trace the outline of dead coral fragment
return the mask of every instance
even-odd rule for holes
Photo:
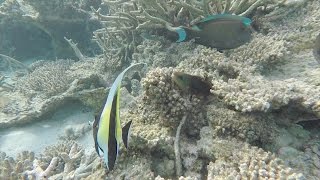
[[[40,180],[45,179],[49,176],[54,169],[58,163],[58,159],[57,157],[53,157],[48,167],[44,170],[41,168],[40,163],[38,159],[35,159],[33,162],[33,170],[29,171],[26,171],[25,173],[28,178],[29,179],[31,179],[27,176],[29,176],[36,179],[36,180]]]

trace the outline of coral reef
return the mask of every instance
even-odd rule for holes
[[[233,110],[227,109],[225,105],[218,101],[214,101],[214,104],[207,106],[207,117],[209,125],[214,129],[214,133],[216,137],[235,137],[241,140],[257,146],[263,146],[270,143],[274,141],[274,139],[279,133],[279,128],[275,121],[279,119],[271,115],[261,114],[244,114]]]
[[[72,61],[64,60],[59,60],[52,62],[46,62],[42,64],[42,66],[36,68],[29,74],[20,79],[17,83],[18,90],[30,97],[37,93],[40,94],[44,94],[49,97],[49,96],[53,96],[63,92],[67,89],[69,85],[72,81],[71,77],[66,74],[73,62]]]
[[[132,59],[133,54],[137,51],[137,47],[141,42],[144,36],[145,32],[156,31],[160,31],[160,34],[165,34],[164,29],[171,31],[175,31],[175,27],[182,25],[189,26],[197,22],[207,15],[223,13],[231,13],[243,16],[248,16],[261,7],[273,4],[273,7],[277,7],[280,4],[265,0],[258,0],[242,1],[238,0],[234,1],[200,1],[202,2],[194,1],[159,1],[154,0],[150,1],[138,0],[130,0],[122,1],[108,0],[103,2],[99,9],[92,8],[95,15],[104,25],[105,27],[95,31],[94,34],[95,39],[99,46],[104,51],[104,58],[115,58],[119,60],[111,64],[122,67],[121,66]],[[106,13],[102,11],[107,8],[109,9]]]
[[[128,151],[122,145],[114,171],[108,172],[103,166],[96,152],[86,152],[89,148],[83,148],[75,142],[65,141],[48,148],[40,155],[25,151],[15,158],[7,157],[5,153],[0,153],[0,179],[16,179],[28,176],[32,178],[48,176],[53,179],[239,179],[315,179],[319,178],[320,160],[319,132],[317,128],[310,130],[306,125],[308,121],[319,122],[320,112],[319,66],[312,55],[312,41],[319,28],[317,9],[320,5],[318,1],[282,1],[254,0],[242,1],[238,0],[212,1],[147,1],[139,0],[109,1],[104,0],[99,8],[100,1],[93,1],[93,13],[105,27],[96,31],[94,37],[104,52],[104,58],[89,58],[78,52],[79,61],[74,62],[68,61],[41,62],[33,63],[30,67],[30,73],[13,86],[21,91],[2,90],[0,98],[1,116],[0,128],[12,127],[16,124],[35,121],[41,116],[48,114],[68,101],[75,100],[98,110],[105,99],[109,86],[119,70],[123,69],[130,62],[143,62],[149,65],[146,76],[142,78],[144,72],[134,72],[124,81],[125,88],[121,88],[121,123],[133,120]],[[189,25],[210,14],[227,12],[252,17],[261,17],[272,21],[264,23],[266,29],[260,33],[254,33],[252,41],[236,49],[221,52],[190,42],[175,44],[163,38],[151,34],[161,34],[166,30],[182,25]],[[58,15],[77,19],[72,12],[76,9],[82,8],[83,18],[88,18],[89,1],[82,1],[75,4],[65,1],[40,2],[28,0],[39,14],[39,18],[56,18],[55,13],[60,12],[72,7],[71,15],[62,13]],[[183,90],[173,79],[177,73],[189,75],[195,79],[210,85],[210,93],[206,96]],[[60,138],[65,140],[76,139],[82,136],[92,137],[88,126],[81,124],[65,127],[65,134]],[[288,13],[299,19],[306,18],[306,22],[302,24],[289,17]],[[76,44],[65,35],[67,41],[76,49]],[[297,11],[280,14],[290,7]],[[9,8],[15,6],[4,4],[0,9]],[[20,16],[18,10],[16,16]]]
[[[283,162],[273,154],[265,151],[256,147],[253,147],[245,143],[238,142],[233,140],[229,140],[215,139],[213,142],[212,138],[214,138],[212,131],[209,127],[204,127],[201,131],[201,139],[197,143],[199,149],[200,147],[200,152],[205,153],[202,155],[208,156],[212,156],[216,159],[208,165],[208,179],[249,178],[249,179],[260,178],[289,178],[298,179],[305,178],[303,174],[299,173],[299,169],[293,169],[288,166],[285,166]]]
[[[320,5],[319,1],[308,1],[300,0],[306,2],[301,4],[297,10],[290,10],[286,13],[290,13],[290,16],[285,16],[282,18],[276,20],[278,21],[271,21],[267,22],[268,24],[268,34],[276,34],[282,36],[289,44],[289,50],[293,52],[307,51],[313,47],[315,39],[319,32],[320,23],[318,21],[320,14],[318,10],[317,10]],[[293,2],[300,2],[298,1],[290,1]]]
[[[141,81],[144,88],[143,97],[143,105],[145,108],[144,112],[150,112],[145,114],[143,118],[149,123],[154,122],[160,123],[164,125],[173,127],[177,125],[185,114],[189,114],[189,119],[191,120],[187,121],[195,126],[188,132],[191,134],[196,134],[196,133],[204,122],[201,122],[202,110],[201,108],[204,103],[203,97],[199,96],[193,96],[188,94],[184,94],[172,81],[172,74],[175,70],[172,68],[156,68],[156,69],[149,71],[145,78]]]
[[[25,151],[17,155],[17,156],[16,160],[11,157],[8,157],[5,152],[0,152],[1,156],[0,157],[0,178],[7,180],[5,179],[11,180],[21,178],[24,176],[24,172],[29,169],[32,169],[32,163],[35,159],[35,154],[31,152]]]
[[[31,65],[31,69],[35,69],[31,73],[21,78],[19,82],[14,85],[15,89],[19,89],[26,94],[25,95],[18,91],[6,92],[5,95],[8,99],[5,107],[1,109],[1,115],[3,115],[1,119],[1,129],[14,124],[30,122],[38,119],[42,116],[49,113],[70,100],[79,100],[84,104],[98,109],[100,107],[105,95],[106,89],[100,87],[105,87],[109,75],[105,75],[104,70],[103,60],[99,59],[88,59],[85,61],[80,61],[73,63],[67,60],[63,60],[51,62],[36,62]]]
[[[0,167],[0,175],[1,179],[19,179],[23,178],[30,179],[73,179],[77,179],[84,178],[92,174],[92,170],[100,165],[100,161],[94,152],[90,154],[86,155],[81,147],[77,143],[65,141],[64,142],[48,148],[37,158],[34,153],[25,151],[17,155],[16,159],[11,157],[7,157],[5,153],[1,152]]]
[[[70,125],[66,126],[64,132],[64,134],[59,137],[60,139],[65,140],[75,140],[79,138],[84,136],[86,133],[92,129],[88,124],[89,123],[81,123],[83,124]]]
[[[25,176],[29,177],[26,179],[31,179],[30,177],[34,178],[35,179],[44,179],[50,176],[52,171],[55,167],[57,164],[58,159],[57,157],[53,157],[48,167],[44,170],[40,167],[39,162],[36,158],[33,162],[33,170],[27,171],[25,172]]]

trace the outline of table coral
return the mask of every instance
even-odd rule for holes
[[[7,95],[11,100],[1,111],[5,116],[0,120],[1,128],[12,126],[17,123],[23,123],[37,120],[47,113],[54,110],[58,107],[71,100],[78,100],[85,105],[98,109],[100,108],[102,102],[106,92],[105,86],[108,82],[108,78],[112,78],[112,74],[106,73],[104,67],[104,61],[101,59],[88,59],[85,61],[80,61],[72,63],[67,60],[61,60],[57,62],[45,62],[41,61],[32,64],[30,68],[35,70],[26,76],[20,78],[19,82],[15,83],[15,91],[11,92]],[[55,64],[52,68],[50,64]],[[51,86],[57,86],[52,88]]]
[[[58,61],[52,62],[48,62],[37,68],[29,74],[19,80],[17,86],[19,91],[20,91],[27,95],[32,95],[32,94],[41,92],[48,96],[53,96],[65,91],[68,87],[72,80],[70,76],[67,75],[67,71],[70,67],[72,65],[72,61],[64,60],[60,60]]]

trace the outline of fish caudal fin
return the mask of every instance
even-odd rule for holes
[[[183,27],[178,27],[175,31],[178,33],[179,37],[179,39],[175,42],[181,42],[185,40],[186,40],[187,33],[186,33],[185,29],[181,28]]]
[[[128,122],[122,129],[122,136],[123,142],[126,148],[127,149],[128,149],[128,145],[129,133],[132,122],[132,120]]]

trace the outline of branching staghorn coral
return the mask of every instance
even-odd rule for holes
[[[259,7],[265,5],[273,3],[272,0],[227,0],[223,1],[217,0],[201,0],[203,1],[190,0],[186,1],[182,0],[166,0],[162,1],[152,0],[106,0],[102,2],[102,7],[107,6],[109,10],[108,14],[102,13],[102,8],[96,9],[92,7],[94,14],[101,22],[104,26],[104,28],[94,31],[94,39],[103,51],[104,57],[108,59],[116,57],[119,60],[114,60],[110,63],[112,68],[113,65],[122,66],[123,63],[131,61],[131,57],[134,52],[136,52],[136,47],[141,41],[140,33],[145,31],[166,29],[170,31],[175,31],[175,27],[182,25],[189,26],[197,22],[206,16],[211,14],[228,13],[237,14],[243,16],[247,16]]]
[[[39,160],[35,159],[33,162],[33,170],[27,171],[26,170],[25,174],[27,177],[29,176],[33,178],[38,180],[39,179],[45,179],[51,174],[53,170],[56,166],[58,162],[58,158],[56,157],[54,157],[51,161],[48,167],[44,170],[41,167],[39,163]]]
[[[35,157],[34,153],[32,152],[24,151],[18,154],[16,159],[7,156],[6,153],[2,152],[0,152],[0,179],[20,179],[24,177],[24,173],[27,169],[28,170],[32,169],[32,162],[34,161]]]

